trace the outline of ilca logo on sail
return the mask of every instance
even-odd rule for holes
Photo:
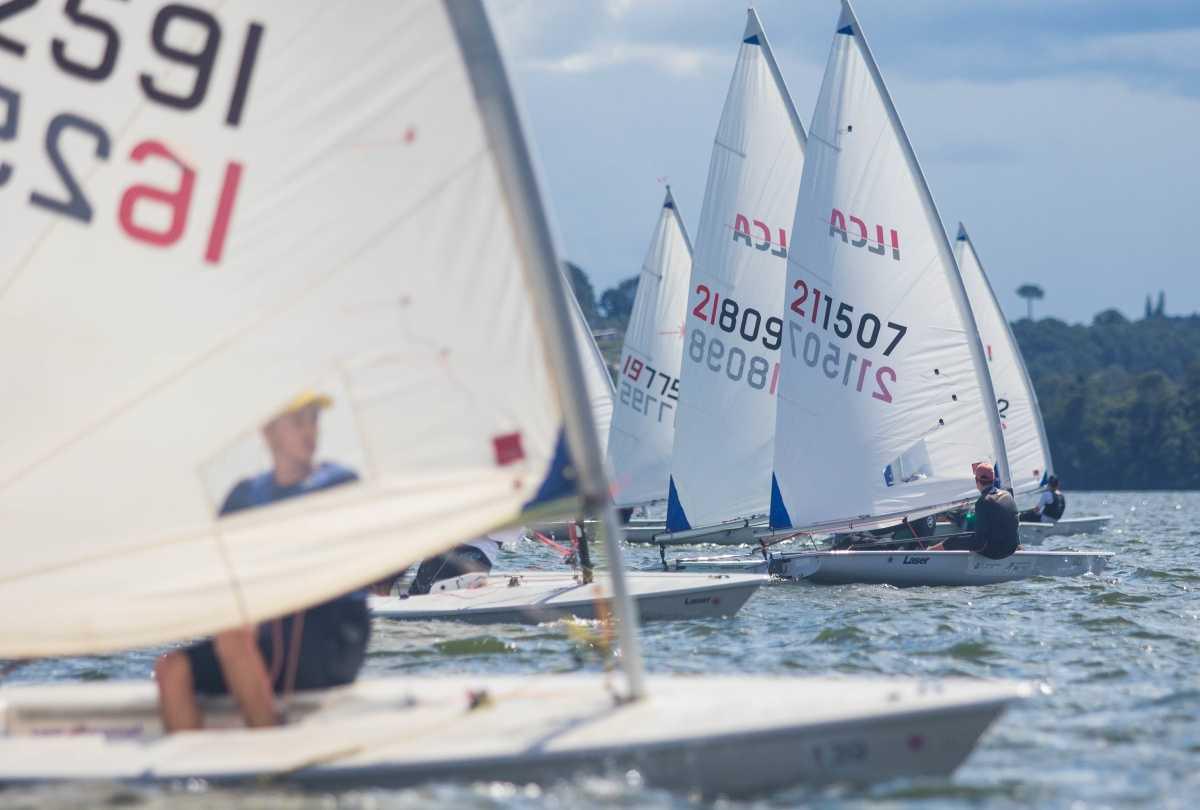
[[[869,252],[879,255],[885,255],[884,229],[882,225],[875,225],[875,239],[868,239],[868,226],[864,220],[852,214],[848,219],[852,228],[858,232],[857,237],[851,235],[847,227],[847,217],[839,209],[833,208],[830,219],[829,236],[839,235],[844,243],[848,242],[855,247],[862,247],[866,246]],[[899,237],[896,229],[889,229],[892,259],[900,261]]]
[[[783,258],[787,257],[787,239],[785,229],[781,227],[777,229],[779,238],[773,243],[771,237],[771,230],[768,225],[757,219],[751,220],[745,215],[738,213],[735,219],[733,234],[733,241],[744,241],[745,245],[764,252],[770,249],[771,254]],[[752,223],[755,230],[761,232],[762,240],[752,237],[751,228]]]

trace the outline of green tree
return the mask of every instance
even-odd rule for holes
[[[639,277],[635,276],[620,282],[617,287],[608,289],[600,297],[600,307],[605,318],[617,325],[623,330],[628,322],[636,295]]]
[[[591,328],[595,329],[600,320],[594,289],[586,273],[574,263],[568,261],[564,263],[569,282],[587,322]]]

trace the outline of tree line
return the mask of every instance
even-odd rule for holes
[[[1153,307],[1148,298],[1143,319],[1131,320],[1113,308],[1097,314],[1091,324],[1069,324],[1053,318],[1022,319],[1012,324],[1041,406],[1055,469],[1068,490],[1200,489],[1200,315],[1167,316],[1162,292]],[[623,336],[636,295],[637,277],[629,278],[597,295],[584,270],[568,264],[568,276],[592,329],[614,330]]]

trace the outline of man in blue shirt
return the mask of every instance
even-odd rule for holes
[[[348,684],[354,680],[364,661],[370,626],[365,590],[358,590],[300,612],[254,627],[246,627],[222,632],[213,639],[162,655],[155,667],[163,726],[168,732],[202,727],[202,718],[195,694],[233,694],[249,727],[278,724],[273,694],[299,689],[316,689]],[[296,398],[261,429],[273,463],[270,470],[238,482],[224,500],[218,515],[222,516],[357,481],[354,471],[332,462],[315,462],[320,412],[333,403],[328,396],[309,393]]]

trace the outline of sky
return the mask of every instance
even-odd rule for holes
[[[1008,316],[1024,316],[1025,304],[1014,292],[1023,283],[1039,284],[1046,292],[1034,315],[1088,323],[1098,311],[1115,307],[1130,317],[1141,317],[1146,295],[1165,290],[1168,315],[1200,312],[1200,258],[1193,238],[1200,229],[1200,2],[1186,0],[858,0],[854,6],[951,236],[963,220]],[[488,0],[518,91],[565,256],[585,269],[599,292],[640,270],[668,179],[689,229],[698,223],[712,143],[745,24],[746,3],[729,0]],[[805,127],[811,117],[840,8],[839,0],[764,0],[755,4]]]

